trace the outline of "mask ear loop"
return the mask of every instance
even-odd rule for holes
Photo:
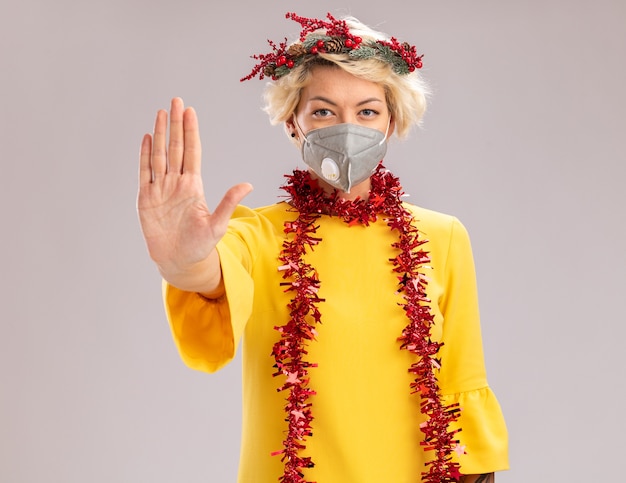
[[[381,146],[387,139],[387,138],[389,131],[392,118],[392,116],[390,115],[388,123],[383,139],[379,142],[378,146]]]

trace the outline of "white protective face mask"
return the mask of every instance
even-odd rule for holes
[[[303,138],[301,149],[304,162],[322,179],[335,188],[348,193],[352,187],[364,181],[371,176],[386,153],[387,145],[386,140],[391,120],[385,133],[375,129],[354,124],[345,123],[312,130],[305,135],[296,124]]]

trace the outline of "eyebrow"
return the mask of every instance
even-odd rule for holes
[[[337,104],[331,100],[325,97],[321,96],[315,96],[311,98],[310,97],[309,101],[320,101],[325,102],[331,105],[336,106]],[[371,102],[384,102],[380,99],[375,97],[371,97],[361,101],[357,103],[357,107]]]

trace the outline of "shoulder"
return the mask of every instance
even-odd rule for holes
[[[262,219],[273,219],[277,217],[284,217],[289,210],[289,205],[283,202],[279,202],[270,205],[252,208],[244,205],[237,205],[230,220]]]
[[[413,215],[421,237],[426,241],[433,264],[443,268],[452,269],[459,264],[473,263],[473,256],[471,242],[467,229],[457,217],[452,215],[438,212],[406,203],[405,206]]]
[[[289,213],[291,209],[290,205],[285,202],[278,202],[272,204],[255,208],[252,210],[260,216],[269,219],[281,218],[282,220]]]
[[[251,208],[243,205],[238,205],[232,215],[229,224],[229,231],[234,232],[243,236],[256,235],[263,233],[273,233],[277,231],[282,232],[284,221],[290,217],[296,216],[289,211],[289,205],[283,202],[255,208]]]
[[[463,224],[456,216],[431,210],[405,202],[403,206],[413,214],[418,229],[428,238],[445,239],[449,239],[453,237],[468,237],[467,230]]]

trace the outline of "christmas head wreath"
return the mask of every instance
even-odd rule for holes
[[[298,42],[288,45],[286,38],[278,44],[268,39],[272,51],[266,54],[256,54],[251,57],[259,61],[248,75],[242,78],[241,82],[256,77],[262,79],[267,76],[275,80],[287,74],[295,67],[301,64],[305,59],[325,53],[332,54],[347,54],[350,59],[366,59],[375,58],[387,63],[391,66],[394,72],[400,75],[406,75],[422,67],[422,55],[417,54],[416,47],[404,42],[399,42],[394,36],[387,40],[366,40],[350,32],[349,25],[345,20],[337,19],[328,12],[326,20],[301,17],[293,13],[287,13],[285,17],[299,23],[302,27]]]

